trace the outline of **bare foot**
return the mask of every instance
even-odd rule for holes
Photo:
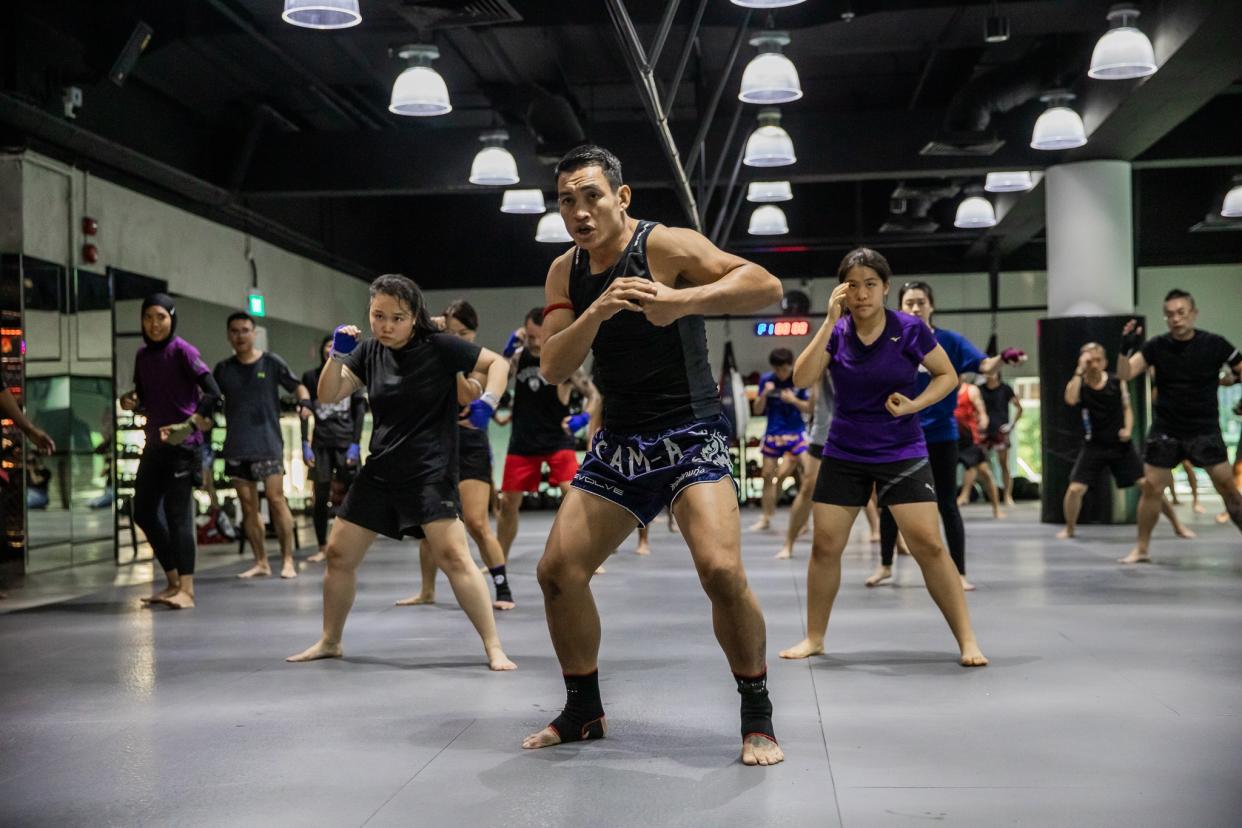
[[[761,518],[748,528],[748,531],[766,531],[770,529],[770,522],[768,518],[764,517]]]
[[[635,554],[641,556],[649,556],[651,553],[650,545],[646,543],[640,543],[635,550]]]
[[[874,587],[892,579],[892,568],[881,565],[877,567],[874,573],[865,580],[865,586],[870,587]]]
[[[957,501],[958,506],[968,506],[970,501],[968,497],[959,497]]]
[[[1196,514],[1206,514],[1206,508],[1199,503],[1195,502],[1192,507],[1192,511]]]
[[[784,755],[779,745],[774,741],[764,736],[752,734],[743,740],[740,758],[743,764],[749,766],[766,766],[778,764],[783,761]]]
[[[1012,507],[1016,505],[1014,499],[1010,496],[1006,496],[1003,501],[1005,506]]]
[[[1126,564],[1151,563],[1151,559],[1148,553],[1136,547],[1126,556],[1117,560],[1121,563]]]
[[[186,609],[195,607],[195,603],[193,595],[180,590],[162,601],[173,609]]]
[[[780,560],[787,560],[792,558],[792,546],[787,544],[782,546],[774,558]]]
[[[985,666],[989,663],[988,659],[984,656],[976,644],[972,643],[962,648],[959,663],[965,667],[974,667]]]
[[[878,532],[873,532],[869,534],[869,543],[879,543],[881,539]]]
[[[993,512],[994,519],[1001,520],[1005,519],[1007,516],[1005,512],[999,509],[994,509]]]
[[[286,661],[292,663],[298,663],[330,658],[339,658],[343,656],[343,649],[341,644],[329,644],[322,640],[300,653],[287,657]]]
[[[489,669],[493,671],[511,671],[517,669],[517,665],[507,657],[503,651],[498,648],[496,648],[488,653]]]
[[[298,575],[295,565],[292,559],[283,562],[280,575],[281,579],[289,579],[296,578]]]
[[[606,568],[602,565],[598,566],[594,573],[596,575],[606,574]]]
[[[780,657],[787,659],[803,659],[813,655],[824,654],[823,642],[816,643],[808,638],[791,648],[779,652]]]
[[[153,603],[166,603],[167,599],[180,592],[179,586],[168,586],[163,590],[151,596],[140,599],[142,605],[149,605]]]
[[[1175,533],[1179,538],[1186,539],[1194,539],[1198,536],[1194,531],[1184,526],[1175,528]]]
[[[248,579],[258,577],[268,577],[272,574],[270,566],[265,563],[261,564],[257,564],[244,572],[236,576],[241,579]]]
[[[421,593],[407,598],[401,599],[395,602],[393,606],[412,606],[428,604],[435,604],[435,593]]]
[[[559,734],[554,728],[550,726],[542,729],[525,737],[522,743],[522,749],[538,749],[563,743]],[[596,738],[603,738],[607,732],[607,725],[606,718],[602,717],[598,721],[603,735]]]
[[[502,611],[508,611],[514,609],[516,605],[515,602],[507,600],[495,600],[491,603],[494,609]]]
[[[1074,531],[1067,527],[1066,527],[1057,533],[1055,537],[1060,540],[1071,539],[1075,536]]]
[[[321,549],[306,559],[306,562],[311,563],[320,563],[326,561],[326,550]]]
[[[961,584],[964,591],[968,592],[977,590],[973,584],[968,581],[964,575],[960,575]]]
[[[1229,513],[1226,511],[1218,514],[1215,519],[1216,523],[1221,524],[1227,523],[1231,520]]]

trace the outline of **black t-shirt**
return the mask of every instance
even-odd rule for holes
[[[362,390],[356,391],[349,397],[333,404],[321,403],[317,397],[317,384],[322,368],[311,368],[302,375],[302,384],[307,388],[314,417],[314,427],[311,440],[314,447],[344,448],[358,441],[361,430],[361,419],[357,415],[365,409],[365,395]]]
[[[1124,426],[1124,407],[1121,384],[1115,375],[1108,373],[1103,387],[1097,390],[1089,386],[1084,378],[1081,387],[1080,400],[1081,409],[1086,412],[1090,420],[1090,442],[1095,445],[1113,446],[1120,443],[1119,432]]]
[[[989,388],[986,384],[978,385],[989,420],[988,433],[993,434],[998,433],[1001,426],[1009,423],[1009,404],[1016,396],[1011,386],[1003,382],[995,388]]]
[[[363,382],[367,392],[373,419],[370,454],[360,473],[372,481],[387,484],[427,483],[458,479],[458,413],[456,377],[458,373],[470,372],[478,362],[481,347],[453,335],[433,334],[413,339],[405,346],[396,350],[383,346],[375,338],[364,341],[343,359],[344,365]]]
[[[284,360],[274,353],[264,352],[254,363],[244,364],[235,356],[219,362],[215,367],[213,374],[223,394],[226,423],[226,435],[222,455],[227,460],[279,459],[283,454],[283,441],[279,423],[280,413],[279,392],[281,388],[292,393],[299,383]]]
[[[1219,430],[1217,389],[1220,368],[1227,363],[1232,369],[1242,363],[1242,354],[1223,337],[1204,330],[1196,330],[1190,339],[1181,342],[1168,333],[1148,340],[1140,350],[1148,366],[1155,369],[1155,414],[1152,430],[1182,438],[1214,433]]]
[[[512,411],[512,432],[507,453],[520,456],[544,455],[574,447],[574,438],[566,433],[562,427],[563,419],[571,414],[569,407],[560,400],[558,386],[547,383],[540,374],[540,359],[524,349],[518,355]]]

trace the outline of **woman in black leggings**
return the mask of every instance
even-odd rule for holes
[[[972,591],[975,587],[966,579],[964,526],[956,500],[957,491],[958,433],[954,412],[957,395],[951,394],[939,402],[924,409],[920,414],[937,496],[937,502],[950,554],[961,578],[963,589]],[[997,370],[1002,362],[1019,363],[1025,359],[1024,353],[1012,348],[995,357],[987,357],[961,334],[933,326],[931,320],[935,310],[932,288],[926,282],[914,281],[903,284],[897,296],[900,311],[924,320],[933,331],[937,341],[945,351],[958,374],[973,373],[987,374]],[[881,563],[865,583],[870,588],[892,579],[893,554],[898,532],[897,525],[888,509],[883,509],[881,516]],[[930,382],[930,375],[919,373],[919,391]]]
[[[177,319],[175,305],[171,297],[157,292],[146,299],[142,307],[142,332],[145,343],[135,356],[134,389],[120,398],[121,408],[145,414],[145,445],[134,485],[133,518],[146,537],[167,578],[167,587],[143,602],[148,605],[158,603],[177,609],[193,607],[196,546],[192,493],[200,478],[203,430],[210,427],[210,416],[221,397],[219,388],[196,348],[175,334]]]

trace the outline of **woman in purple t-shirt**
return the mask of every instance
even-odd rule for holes
[[[944,398],[957,387],[957,373],[929,327],[916,317],[885,309],[892,271],[882,254],[861,247],[846,255],[838,270],[839,283],[830,297],[827,320],[795,362],[794,383],[804,388],[818,383],[827,369],[836,389],[836,406],[813,496],[814,534],[808,573],[808,611],[807,638],[779,654],[784,658],[804,658],[824,652],[824,638],[840,579],[842,554],[857,514],[875,491],[880,506],[889,508],[922,571],[930,594],[942,611],[960,647],[962,666],[981,666],[988,663],[975,640],[960,579],[941,539],[934,483],[918,412]],[[920,364],[931,374],[931,383],[919,394],[917,379]]]
[[[164,604],[177,609],[194,607],[193,578],[196,554],[196,535],[192,495],[201,473],[202,431],[210,428],[210,417],[222,395],[216,382],[196,348],[175,334],[177,319],[174,301],[167,294],[157,293],[147,297],[142,306],[142,333],[145,343],[135,356],[134,389],[120,397],[121,408],[146,415],[145,444],[134,484],[133,519],[142,530],[167,578],[167,588],[143,602]]]

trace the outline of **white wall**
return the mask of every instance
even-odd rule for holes
[[[364,313],[368,286],[361,280],[160,201],[35,154],[21,155],[22,253],[73,267],[84,266],[99,273],[110,266],[168,281],[171,293],[229,307],[243,308],[252,273],[245,254],[249,248],[259,269],[259,289],[266,295],[268,317],[328,331],[346,316]],[[98,219],[100,231],[93,240],[102,255],[99,262],[90,266],[80,261],[79,250],[83,242],[80,225],[83,214]],[[0,183],[11,184],[13,156],[0,165]]]

